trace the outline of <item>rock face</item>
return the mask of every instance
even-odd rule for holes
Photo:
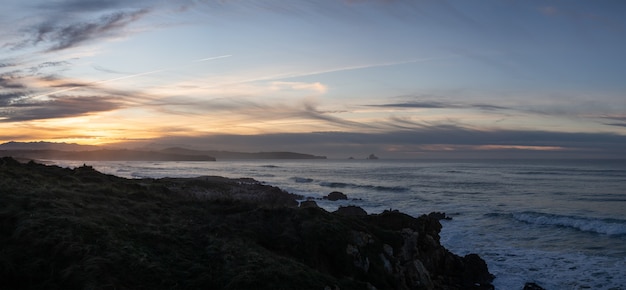
[[[126,179],[102,174],[87,166],[71,169],[33,163],[21,164],[10,158],[0,158],[0,273],[3,288],[13,289],[317,289],[493,289],[490,283],[493,278],[483,260],[473,253],[462,258],[449,252],[439,242],[440,222],[435,215],[424,215],[416,218],[397,211],[386,211],[379,214],[365,215],[356,208],[331,213],[314,206],[297,207],[296,197],[274,187],[266,186],[249,179],[228,179],[217,177],[207,177],[184,179]],[[343,211],[359,214],[344,215]]]
[[[320,208],[314,200],[304,200],[306,201],[302,201],[299,206],[301,208]]]
[[[361,208],[357,206],[353,206],[351,205],[349,206],[340,206],[334,213],[346,216],[366,216],[367,212]]]
[[[370,222],[383,228],[396,230],[400,232],[402,240],[399,246],[392,247],[394,255],[386,257],[395,270],[393,275],[403,282],[398,289],[493,289],[491,282],[495,277],[488,272],[486,263],[478,255],[472,254],[462,257],[452,254],[440,244],[440,235],[441,225],[436,215],[425,215],[415,218],[397,211],[386,211],[378,215],[370,215],[366,219]]]
[[[344,200],[348,200],[347,195],[344,194],[344,193],[336,191],[333,191],[323,198],[331,201]]]

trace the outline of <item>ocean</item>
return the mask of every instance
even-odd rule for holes
[[[572,289],[626,289],[626,162],[606,160],[566,161],[562,160],[432,161],[380,160],[257,160],[253,161],[185,162],[87,162],[101,172],[129,178],[192,177],[206,175],[215,175],[234,178],[249,177],[305,197],[320,198],[332,191],[342,191],[350,200],[336,201],[317,200],[319,205],[331,212],[343,205],[358,205],[370,213],[379,213],[387,209],[396,209],[414,216],[436,211],[444,212],[453,219],[443,221],[441,244],[458,255],[476,253],[486,260],[490,270],[496,277],[494,284],[497,289],[522,289],[525,282],[534,282],[549,290]],[[81,166],[84,162],[54,161],[57,165],[69,167]]]

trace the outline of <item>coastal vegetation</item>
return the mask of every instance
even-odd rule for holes
[[[378,214],[352,214],[348,211],[327,212],[309,201],[307,207],[298,207],[300,197],[250,179],[232,179],[206,176],[194,178],[126,179],[101,173],[86,165],[72,169],[32,162],[21,163],[10,157],[0,158],[0,276],[5,289],[491,289],[492,276],[481,258],[473,254],[461,257],[449,252],[439,243],[440,219],[446,215],[432,214],[415,217],[391,210]]]

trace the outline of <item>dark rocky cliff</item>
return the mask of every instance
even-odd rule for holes
[[[295,196],[277,188],[260,184],[250,179],[229,179],[217,177],[202,177],[187,179],[125,179],[100,173],[87,166],[71,169],[32,163],[22,164],[10,158],[1,158],[0,164],[0,276],[6,289],[491,289],[491,276],[484,261],[476,255],[460,257],[449,252],[439,242],[440,223],[437,215],[424,215],[416,218],[396,211],[387,211],[374,215],[349,215],[328,212],[315,207],[299,208]]]

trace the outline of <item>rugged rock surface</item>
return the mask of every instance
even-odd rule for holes
[[[367,212],[363,209],[360,207],[351,205],[349,206],[340,206],[334,213],[347,216],[366,216]]]
[[[306,201],[302,201],[299,206],[301,208],[319,208],[318,204],[313,200],[304,200]]]
[[[344,193],[336,191],[334,191],[323,197],[323,198],[331,201],[344,200],[348,200],[347,195],[344,194]]]
[[[1,158],[0,163],[0,274],[4,288],[13,289],[343,289],[491,289],[491,276],[484,261],[476,255],[460,257],[449,252],[439,242],[440,223],[436,217],[425,215],[416,218],[397,211],[388,211],[373,215],[345,215],[327,212],[317,207],[297,207],[296,197],[277,188],[263,185],[249,179],[229,179],[217,177],[203,177],[187,179],[125,179],[100,173],[87,166],[71,169],[33,163],[21,164],[10,158]]]

